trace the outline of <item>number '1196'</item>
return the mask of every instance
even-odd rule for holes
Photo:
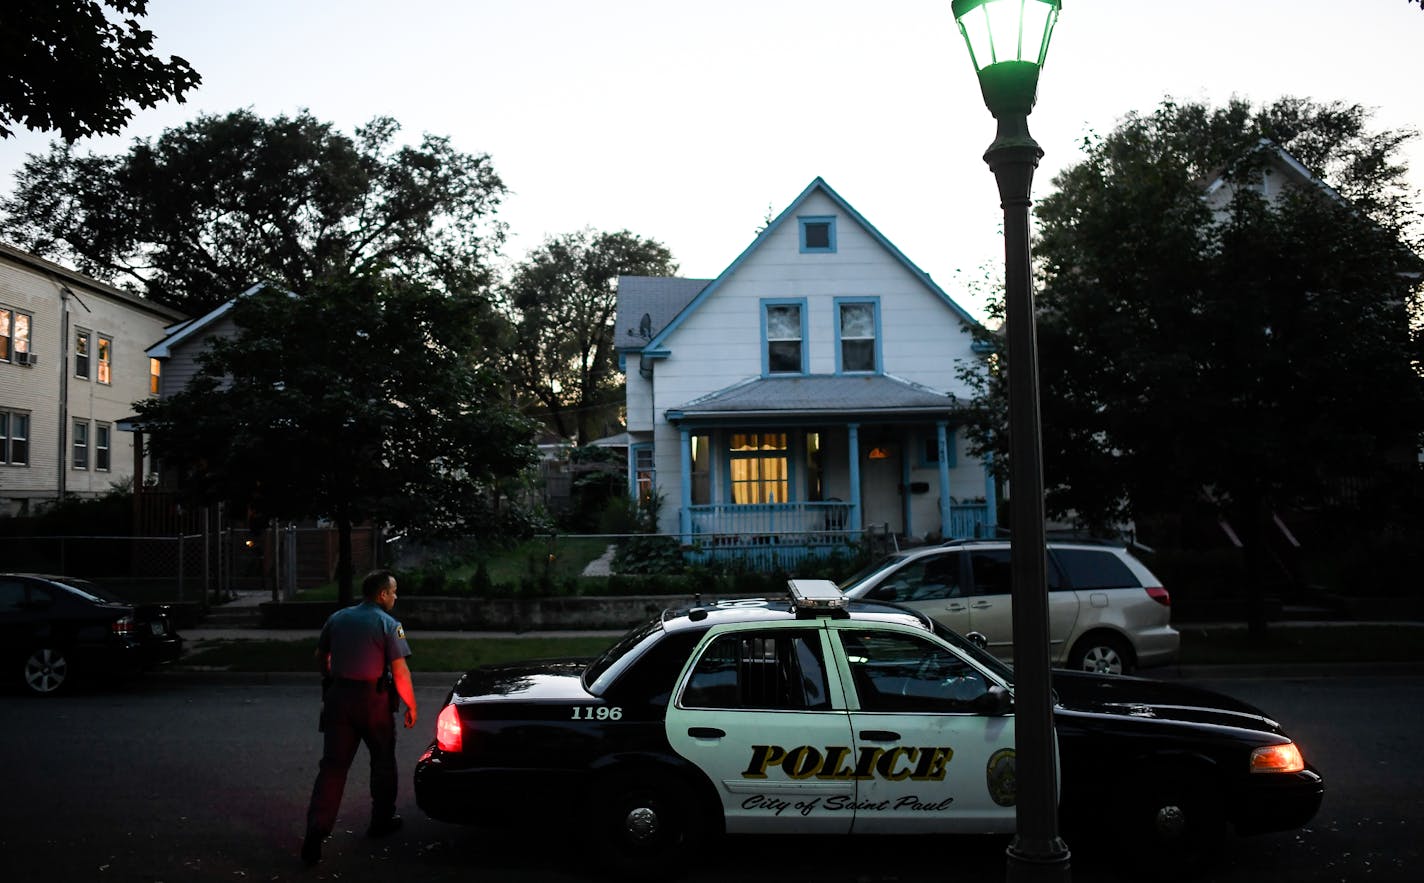
[[[571,720],[607,720],[616,721],[621,720],[623,713],[622,707],[573,707]]]

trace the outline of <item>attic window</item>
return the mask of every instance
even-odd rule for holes
[[[808,216],[798,218],[800,235],[800,252],[805,253],[836,253],[835,216]]]

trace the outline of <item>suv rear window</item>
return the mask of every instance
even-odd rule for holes
[[[1079,590],[1091,590],[1140,587],[1141,583],[1129,568],[1112,551],[1081,549],[1060,549],[1051,550],[1063,569],[1072,588]]]

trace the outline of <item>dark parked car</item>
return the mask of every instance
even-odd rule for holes
[[[597,853],[629,870],[650,871],[688,854],[691,842],[713,834],[1004,833],[1014,831],[1016,791],[1014,677],[1012,668],[918,611],[890,604],[847,599],[827,581],[792,580],[790,599],[732,601],[666,612],[634,630],[597,660],[522,663],[474,669],[459,679],[437,717],[435,740],[417,763],[414,780],[417,803],[433,819],[472,824],[547,824],[550,813],[566,811]],[[1179,684],[1059,670],[1054,673],[1062,819],[1131,843],[1193,848],[1221,829],[1243,834],[1295,829],[1311,820],[1323,798],[1323,780],[1279,724],[1262,711],[1225,696]]]
[[[0,658],[7,659],[5,674],[34,695],[50,696],[68,687],[76,676],[92,675],[121,676],[175,661],[182,653],[182,638],[172,630],[167,606],[156,604],[130,604],[91,582],[67,577],[33,574],[0,574]]]

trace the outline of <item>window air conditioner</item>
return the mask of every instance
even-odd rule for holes
[[[26,351],[24,352],[16,352],[14,355],[15,363],[19,365],[24,365],[33,366],[37,364],[37,359],[34,354]]]

